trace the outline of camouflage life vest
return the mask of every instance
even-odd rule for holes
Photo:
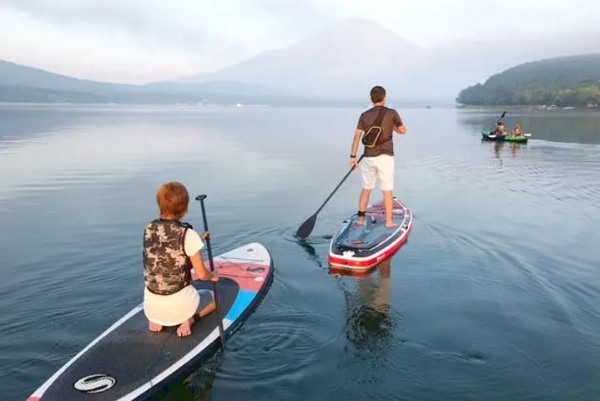
[[[145,284],[150,292],[160,295],[169,295],[179,291],[191,283],[191,262],[184,250],[184,240],[187,229],[193,227],[189,224],[174,220],[156,219],[146,226],[143,240],[144,246],[143,255]]]

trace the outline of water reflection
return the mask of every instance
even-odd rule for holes
[[[494,153],[496,158],[501,159],[501,155],[505,148],[508,148],[510,154],[513,158],[517,156],[521,150],[521,146],[524,144],[512,142],[495,142],[494,145]]]
[[[314,261],[320,268],[323,268],[320,257],[313,245],[311,243],[309,239],[300,239],[294,241],[297,243],[306,251],[308,255],[310,260]]]
[[[387,344],[392,341],[396,324],[391,312],[391,263],[394,255],[377,265],[372,269],[365,273],[358,275],[351,272],[333,271],[329,264],[323,264],[313,245],[308,240],[300,240],[296,242],[306,251],[310,258],[320,267],[328,266],[332,275],[338,280],[339,287],[343,291],[346,309],[345,336],[354,346],[357,350],[380,351],[388,348]],[[349,289],[347,280],[353,280],[356,285],[353,290]]]
[[[211,393],[216,376],[223,359],[222,351],[219,351],[207,361],[202,363],[201,367],[195,371],[183,380],[177,381],[168,387],[163,393],[152,397],[151,401],[206,401],[210,399]]]
[[[392,340],[395,327],[395,323],[390,311],[391,281],[391,258],[379,264],[372,274],[358,279],[355,291],[344,290],[344,294],[346,306],[346,319],[345,332],[347,340],[358,350],[381,351],[387,349],[388,343]]]
[[[503,142],[495,142],[494,145],[494,151],[495,157],[501,161],[502,161],[500,155],[504,147],[505,143]]]

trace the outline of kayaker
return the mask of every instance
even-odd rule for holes
[[[512,132],[511,133],[511,137],[518,137],[522,136],[521,128],[519,124],[516,124],[514,127]]]
[[[497,122],[496,126],[492,132],[490,133],[491,135],[506,136],[505,127],[503,123],[499,121],[500,122]]]
[[[357,153],[360,139],[366,131],[367,135],[374,128],[377,135],[373,147],[365,146],[361,172],[362,176],[362,188],[359,199],[359,203],[357,225],[362,225],[371,193],[378,179],[383,194],[386,218],[386,227],[392,227],[396,226],[392,218],[393,206],[393,191],[395,171],[395,166],[392,137],[394,131],[400,134],[406,134],[406,129],[397,111],[386,107],[386,90],[380,86],[374,86],[369,93],[373,107],[361,114],[357,126],[353,140],[350,157],[351,168],[357,167]],[[379,119],[379,128],[374,127],[374,124]]]
[[[201,250],[209,233],[205,231],[200,236],[189,223],[182,222],[181,218],[188,212],[189,194],[185,186],[178,182],[170,182],[160,186],[156,194],[156,199],[160,212],[160,216],[148,224],[144,232],[143,247],[144,276],[145,280],[144,295],[144,312],[149,321],[149,331],[160,332],[164,326],[178,326],[177,335],[181,337],[190,335],[196,313],[201,319],[215,310],[214,293],[208,290],[197,291],[191,284],[191,268],[200,280],[218,281],[218,274],[210,272],[205,268]]]

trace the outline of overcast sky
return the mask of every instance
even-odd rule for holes
[[[346,18],[368,18],[393,31],[406,40],[421,45],[430,45],[438,42],[465,39],[493,42],[507,32],[525,36],[548,37],[576,32],[596,35],[600,21],[600,2],[589,0],[421,0],[417,1],[381,0],[29,0],[0,0],[0,59],[37,67],[72,76],[105,81],[139,83],[162,80],[211,71],[237,62],[265,50],[284,47]]]

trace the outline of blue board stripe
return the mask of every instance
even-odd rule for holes
[[[233,304],[225,317],[227,319],[233,322],[234,321],[241,316],[251,303],[256,296],[258,292],[243,290],[239,290],[236,298]]]

